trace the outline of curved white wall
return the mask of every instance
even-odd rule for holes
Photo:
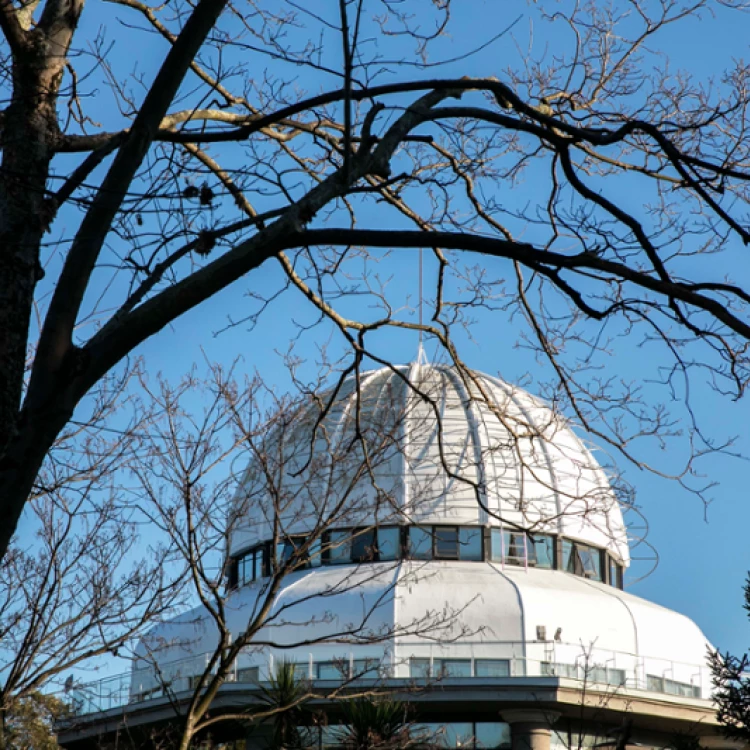
[[[289,427],[268,437],[267,456],[276,471],[283,499],[279,511],[284,533],[304,533],[313,526],[316,519],[334,513],[332,527],[390,522],[478,524],[496,526],[505,523],[563,535],[606,549],[626,566],[630,560],[621,509],[601,468],[589,451],[562,418],[535,397],[496,378],[476,373],[467,383],[450,367],[413,365],[406,368],[376,370],[365,375],[358,395],[350,378],[318,434],[311,452],[310,427],[316,415],[313,410],[298,414]],[[273,510],[263,472],[250,464],[237,492],[237,503],[245,506],[245,520],[231,538],[232,555],[272,536]],[[368,479],[361,479],[352,491],[350,478],[361,469],[361,454],[354,439],[355,414],[365,429],[379,495]],[[345,508],[333,511],[345,495]],[[450,471],[443,471],[441,452]],[[404,383],[407,376],[414,389]]]

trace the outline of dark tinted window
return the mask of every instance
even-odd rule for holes
[[[434,527],[435,543],[435,551],[436,557],[444,559],[458,559],[459,555],[458,534],[458,527],[446,527],[438,526]]]
[[[351,543],[351,559],[355,562],[368,562],[376,559],[375,529],[368,529],[355,531]]]

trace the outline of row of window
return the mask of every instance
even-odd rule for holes
[[[541,673],[545,675],[571,678],[597,684],[606,684],[616,686],[624,686],[626,682],[626,674],[625,670],[602,665],[588,665],[545,662],[541,662]]]
[[[431,658],[412,657],[409,661],[409,675],[411,679],[418,680],[453,678],[499,678],[512,676],[510,659]],[[541,675],[566,677],[599,685],[626,686],[626,670],[603,665],[588,665],[551,662],[541,662]],[[312,677],[317,680],[374,679],[385,676],[378,658],[326,661],[315,662],[312,666]],[[650,691],[694,698],[701,698],[701,687],[655,675],[646,675],[646,689]],[[259,666],[237,668],[234,678],[238,683],[257,684],[260,679]],[[310,664],[297,662],[294,666],[295,677],[300,680],[307,680],[311,677]],[[161,688],[156,688],[136,695],[134,700],[144,700],[162,695]],[[198,677],[190,677],[187,682],[192,690],[197,684]]]
[[[457,748],[505,750],[511,748],[511,732],[509,724],[498,722],[454,722],[452,723],[422,723],[413,725],[409,732],[410,740],[409,747],[420,748]],[[297,732],[303,746],[317,750],[338,750],[342,748],[351,747],[348,727],[341,725],[329,725],[325,726],[297,726]]]
[[[271,575],[272,566],[282,566],[292,561],[295,569],[329,565],[390,561],[401,559],[432,560],[490,561],[525,567],[557,569],[622,588],[622,567],[604,550],[575,541],[548,534],[518,532],[497,528],[490,529],[474,526],[430,525],[388,526],[334,530],[327,532],[322,539],[309,540],[305,536],[293,535],[276,545],[275,555],[271,555],[272,543],[266,542],[233,559],[229,573],[231,586],[240,585]]]
[[[701,698],[701,690],[700,686],[685,683],[653,675],[647,675],[647,690],[658,692],[674,695],[697,698]]]
[[[506,659],[473,659],[451,658],[418,658],[412,657],[409,662],[411,679],[426,679],[431,678],[436,679],[450,677],[510,677],[510,661]]]

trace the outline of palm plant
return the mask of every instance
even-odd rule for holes
[[[309,694],[307,682],[297,676],[294,663],[280,661],[271,675],[267,685],[260,685],[261,694],[260,699],[264,704],[273,722],[273,731],[268,750],[300,750],[303,746],[298,727],[303,711],[303,706]]]
[[[401,702],[385,698],[368,697],[346,701],[343,705],[343,714],[347,727],[342,733],[342,745],[349,750],[397,750],[414,746],[416,742],[412,736],[412,724],[408,719],[408,706]]]

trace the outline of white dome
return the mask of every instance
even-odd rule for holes
[[[537,398],[494,377],[478,373],[463,375],[452,367],[415,364],[407,367],[386,368],[363,374],[358,390],[354,378],[345,380],[330,410],[320,424],[311,450],[311,433],[320,411],[318,406],[299,411],[269,436],[264,457],[283,478],[282,534],[308,533],[320,517],[335,514],[331,527],[389,523],[454,524],[527,529],[560,535],[607,550],[620,564],[629,565],[628,545],[621,510],[602,468],[565,420]],[[266,475],[255,460],[248,467],[237,494],[237,503],[247,509],[231,540],[230,555],[273,537],[273,509],[269,508]],[[362,445],[355,440],[355,428],[359,424],[373,471],[351,488],[351,476],[362,469]],[[345,509],[332,510],[346,496]]]
[[[465,380],[450,367],[415,365],[366,373],[357,392],[353,380],[345,381],[311,442],[311,429],[319,412],[310,406],[282,416],[243,477],[236,499],[241,521],[231,540],[232,565],[244,565],[225,601],[226,625],[236,640],[264,609],[263,625],[237,658],[235,681],[267,679],[275,659],[290,659],[311,679],[329,679],[339,669],[376,663],[393,679],[413,680],[424,667],[434,676],[444,669],[475,680],[522,677],[557,677],[679,696],[679,700],[710,697],[710,674],[705,662],[707,640],[691,620],[620,590],[621,578],[607,573],[593,577],[559,562],[566,549],[589,545],[627,565],[626,533],[619,505],[602,469],[568,424],[538,399],[493,377],[474,373]],[[162,677],[185,690],[218,643],[215,622],[202,606],[153,630],[138,646],[142,668],[132,671],[131,693],[135,699],[150,695],[159,685],[149,660],[156,659]],[[450,559],[435,556],[416,560],[405,540],[417,525],[463,529],[484,539],[482,555]],[[554,564],[536,567],[496,554],[495,539],[510,529],[530,529],[558,545]],[[268,558],[281,559],[268,540],[295,534],[327,539],[329,557],[311,554],[304,566],[271,583]],[[332,535],[338,528],[352,539],[352,527],[378,527],[378,559],[331,559]],[[396,526],[404,545],[390,559],[382,553],[380,531]],[[362,475],[363,446],[368,452],[371,475]],[[364,439],[354,440],[358,425]]]

